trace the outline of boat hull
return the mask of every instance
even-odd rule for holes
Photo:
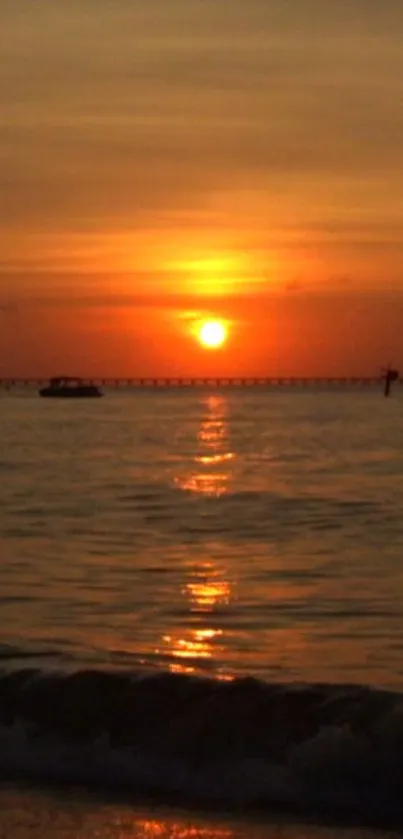
[[[71,388],[55,388],[45,387],[39,391],[39,395],[44,398],[70,399],[89,398],[99,398],[103,396],[103,393],[96,388],[89,387]]]

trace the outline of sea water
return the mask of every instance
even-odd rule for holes
[[[83,785],[105,799],[115,794],[207,810],[224,806],[230,813],[283,812],[380,825],[403,826],[403,396],[397,387],[388,400],[376,388],[299,390],[241,388],[111,391],[101,400],[42,400],[29,391],[3,393],[0,398],[0,776],[6,782],[38,784]]]

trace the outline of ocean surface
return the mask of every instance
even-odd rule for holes
[[[6,802],[26,800],[18,785],[84,787],[103,797],[122,795],[166,805],[247,814],[280,812],[299,817],[383,827],[403,827],[403,394],[397,386],[388,400],[376,389],[223,389],[109,391],[102,400],[41,400],[33,391],[0,392],[0,772]],[[138,829],[127,835],[164,835],[162,827],[152,833]],[[262,835],[251,821],[245,835]],[[99,831],[96,823],[93,835],[127,836]]]

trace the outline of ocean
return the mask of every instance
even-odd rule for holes
[[[366,831],[401,831],[403,822],[403,394],[397,386],[388,400],[378,388],[270,388],[115,390],[100,400],[43,400],[28,390],[0,392],[0,835],[16,837],[182,837],[321,837],[366,835]]]

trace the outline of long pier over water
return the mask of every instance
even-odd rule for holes
[[[227,377],[216,376],[202,377],[163,377],[159,376],[137,377],[94,377],[79,377],[82,382],[108,389],[125,388],[204,388],[259,387],[263,388],[286,387],[309,387],[313,388],[334,387],[382,387],[384,383],[384,377],[380,376],[374,377],[336,377],[332,376],[318,377],[307,377],[249,376]],[[40,388],[49,382],[48,378],[30,378],[0,378],[0,388],[7,389],[27,387],[28,388]],[[396,384],[401,384],[403,379],[396,379]]]

